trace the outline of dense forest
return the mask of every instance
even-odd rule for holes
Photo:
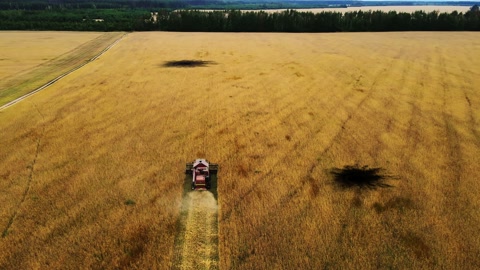
[[[478,6],[474,6],[465,14],[456,12],[446,13],[417,11],[413,13],[372,11],[365,12],[357,11],[344,13],[336,12],[325,12],[317,13],[288,10],[280,13],[254,12],[243,12],[234,10],[222,12],[216,11],[206,12],[196,11],[160,12],[154,28],[167,31],[193,31],[220,32],[224,31],[233,32],[350,32],[373,31],[474,31],[480,30],[480,12]]]
[[[182,6],[194,3],[208,3],[203,0],[186,1],[120,0],[108,0],[96,1],[86,0],[12,1],[0,0],[0,30],[58,30],[81,31],[192,31],[219,32],[349,32],[372,31],[480,31],[480,11],[477,5],[472,6],[468,12],[464,13],[454,12],[446,13],[417,11],[413,13],[373,11],[335,12],[323,12],[319,13],[305,12],[299,12],[291,9],[282,12],[272,13],[261,11],[240,11],[235,9],[207,11],[183,9]],[[216,2],[208,1],[209,5]]]

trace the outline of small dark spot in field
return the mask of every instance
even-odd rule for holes
[[[466,100],[468,103],[469,107],[471,107],[471,105],[472,105],[470,100],[468,96],[465,96]]]
[[[118,263],[121,268],[128,268],[141,258],[145,252],[151,240],[150,234],[150,229],[146,226],[135,226],[127,229],[123,236],[126,240],[123,246],[124,255]]]
[[[277,144],[275,143],[268,143],[266,144],[268,148],[272,148],[277,146]]]
[[[345,188],[351,188],[355,187],[364,188],[375,189],[379,187],[392,187],[391,185],[384,183],[384,180],[388,178],[392,178],[392,176],[383,173],[384,169],[380,168],[369,168],[367,165],[363,166],[356,165],[347,165],[342,168],[334,168],[329,171],[333,176],[335,181],[340,187]]]
[[[377,213],[381,213],[391,209],[403,212],[403,211],[416,208],[415,207],[414,202],[409,198],[399,197],[395,197],[383,204],[377,202],[373,204],[373,207]]]
[[[405,234],[401,235],[400,238],[405,246],[407,246],[414,254],[417,259],[425,259],[430,257],[431,253],[431,249],[423,238],[417,235],[414,232],[410,231]]]
[[[352,200],[351,205],[352,207],[361,208],[359,207],[363,206],[363,202],[361,197],[360,197],[357,193],[353,199]]]
[[[174,60],[172,61],[167,61],[161,66],[166,67],[181,67],[185,68],[196,67],[204,67],[209,65],[216,64],[217,63],[213,61],[195,60]]]
[[[291,141],[291,136],[290,135],[286,135],[285,138],[287,141]]]
[[[7,172],[2,172],[4,173],[0,174],[0,179],[6,179],[10,176],[10,172],[9,171],[5,171]]]
[[[126,205],[130,205],[131,206],[136,204],[135,201],[131,200],[132,199],[128,199],[123,203]]]
[[[248,167],[243,164],[239,164],[237,168],[237,171],[238,175],[239,175],[243,177],[247,177],[248,175],[249,170]]]
[[[310,175],[308,177],[307,175],[307,180],[310,185],[310,196],[313,197],[317,197],[319,193],[320,189],[320,188],[316,180]]]
[[[252,155],[250,155],[251,158],[255,159],[259,159],[263,156],[256,154]]]
[[[304,75],[303,74],[299,72],[295,72],[294,75],[296,75],[298,77],[303,77]]]

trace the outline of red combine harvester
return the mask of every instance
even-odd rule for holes
[[[193,175],[192,180],[192,184],[191,186],[192,190],[205,190],[210,189],[211,185],[210,179],[210,175],[216,174],[218,170],[218,164],[214,164],[209,162],[205,159],[196,159],[194,162],[186,164],[186,173]]]

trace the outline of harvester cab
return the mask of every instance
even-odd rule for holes
[[[206,190],[211,188],[211,181],[210,176],[217,173],[218,169],[218,164],[211,163],[205,159],[196,159],[194,162],[186,164],[186,174],[192,174],[192,181],[191,186],[192,190]]]

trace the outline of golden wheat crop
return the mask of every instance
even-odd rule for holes
[[[288,34],[208,33],[132,33],[101,57],[39,93],[0,112],[0,269],[108,268],[167,269],[174,265],[182,207],[185,162],[204,157],[220,165],[218,176],[218,262],[207,263],[221,269],[335,269],[420,268],[465,269],[480,265],[480,197],[478,193],[480,174],[480,95],[477,90],[480,80],[479,64],[480,33],[436,33],[417,32],[409,33]],[[354,164],[380,167],[393,177],[385,181],[394,187],[371,189],[344,189],[334,183],[331,170]],[[185,68],[166,67],[164,62],[174,60],[204,60],[205,66]],[[194,208],[191,220],[200,220]],[[190,256],[185,248],[183,257]]]

